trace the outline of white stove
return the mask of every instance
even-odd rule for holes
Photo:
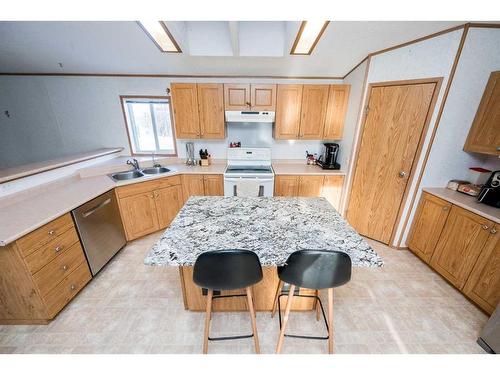
[[[274,184],[274,173],[271,162],[271,150],[268,148],[228,148],[227,155],[228,162],[224,175],[224,196],[241,196],[254,197],[263,196],[268,197],[273,196]]]

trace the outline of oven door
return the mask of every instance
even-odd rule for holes
[[[238,194],[238,184],[245,180],[250,181],[257,181],[259,190],[259,196],[268,197],[272,197],[274,188],[274,177],[249,177],[251,176],[234,177],[224,176],[224,196],[243,196],[240,194]]]

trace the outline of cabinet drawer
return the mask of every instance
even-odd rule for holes
[[[172,186],[181,184],[181,176],[175,176],[167,177],[145,182],[119,187],[116,189],[117,197],[122,198],[138,194],[147,193],[160,188]]]
[[[59,284],[47,294],[44,298],[49,314],[50,318],[52,318],[76,295],[88,282],[92,278],[86,262],[83,262],[69,275]]]
[[[34,274],[50,262],[59,255],[63,253],[71,247],[71,246],[79,241],[77,233],[74,227],[73,227],[68,230],[39,249],[25,258],[25,262],[30,272]]]
[[[46,295],[48,293],[56,286],[67,276],[73,272],[78,266],[86,261],[80,243],[76,243],[53,260],[39,271],[33,277],[42,295]]]
[[[54,239],[72,227],[73,227],[73,222],[69,213],[58,218],[34,231],[15,241],[22,256],[25,257],[32,253],[36,250]]]

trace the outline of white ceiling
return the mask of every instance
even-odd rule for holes
[[[341,77],[369,53],[402,43],[458,25],[464,22],[331,22],[311,56],[290,56],[289,51],[301,22],[236,22],[218,21],[166,22],[183,51],[182,55],[161,53],[136,22],[126,21],[98,22],[61,22],[0,22],[0,73],[71,73],[150,74],[224,75],[279,76],[322,76]]]

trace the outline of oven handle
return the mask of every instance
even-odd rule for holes
[[[241,177],[237,178],[225,178],[224,181],[233,182],[237,182],[243,180],[247,180],[251,179],[253,180],[257,180],[260,182],[271,182],[274,180],[273,178],[263,179],[256,177]]]

